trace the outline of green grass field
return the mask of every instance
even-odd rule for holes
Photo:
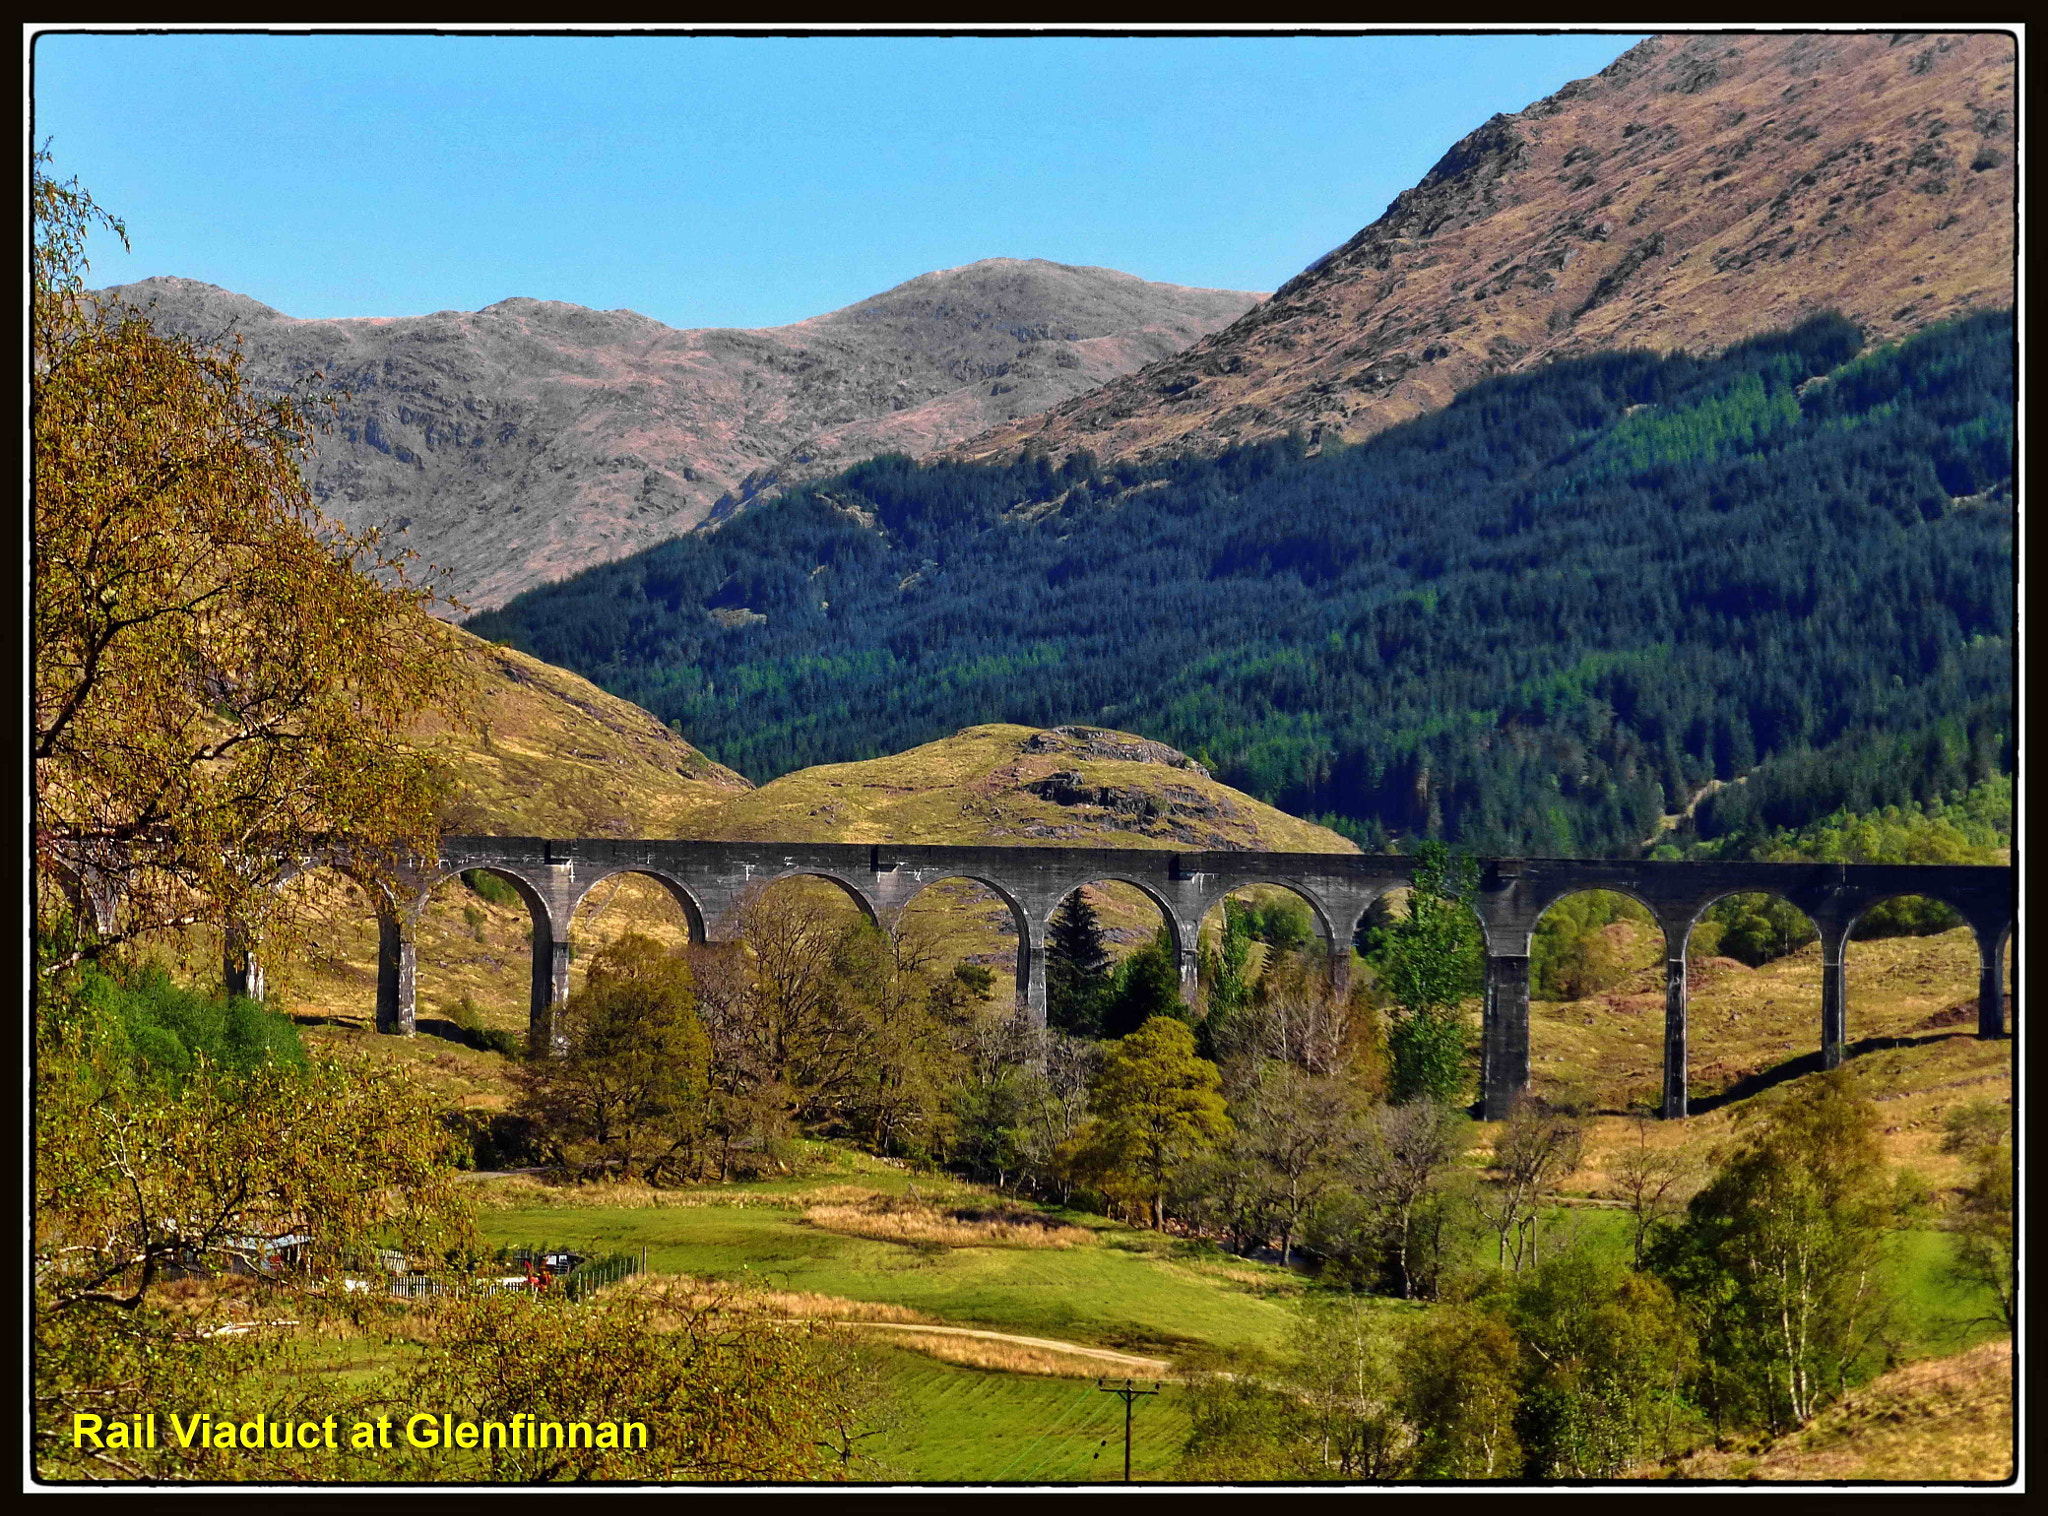
[[[916,1247],[836,1234],[802,1222],[797,1196],[818,1182],[815,1177],[724,1188],[722,1199],[744,1198],[745,1204],[643,1205],[534,1204],[482,1210],[479,1221],[489,1241],[636,1250],[645,1245],[652,1269],[912,1308],[946,1322],[1169,1356],[1180,1364],[1240,1369],[1275,1362],[1286,1350],[1296,1300],[1312,1288],[1298,1277],[1087,1217],[1096,1240],[1072,1249]],[[873,1332],[859,1338],[884,1371],[895,1405],[887,1431],[864,1442],[854,1478],[875,1482],[1049,1485],[1122,1481],[1123,1405],[1092,1377],[998,1371],[943,1362]],[[1946,1233],[1923,1230],[1901,1234],[1894,1247],[1898,1301],[1888,1335],[1890,1353],[1902,1364],[1957,1355],[2003,1334],[1988,1318],[1990,1301],[1944,1277],[1952,1246]],[[1158,1395],[1138,1399],[1133,1420],[1133,1477],[1171,1479],[1187,1433],[1186,1389],[1169,1380]],[[1628,1247],[1627,1217],[1613,1209],[1553,1208],[1545,1217],[1544,1250],[1584,1245],[1620,1253]],[[350,1383],[412,1351],[397,1342],[358,1339],[309,1345],[303,1366]],[[899,1171],[861,1173],[876,1189],[897,1190],[917,1181]],[[1476,1261],[1492,1263],[1492,1239],[1478,1239]]]
[[[729,1206],[608,1208],[539,1206],[483,1210],[479,1228],[489,1244],[543,1243],[600,1252],[646,1250],[649,1269],[908,1307],[951,1323],[1173,1357],[1197,1350],[1269,1356],[1283,1347],[1293,1317],[1285,1302],[1307,1288],[1300,1276],[1087,1217],[1071,1217],[1094,1232],[1093,1243],[1065,1250],[992,1247],[924,1248],[843,1235],[805,1224],[794,1210]],[[773,1194],[777,1187],[732,1186],[734,1190]]]
[[[909,1308],[944,1322],[1187,1360],[1252,1357],[1268,1361],[1284,1351],[1294,1317],[1292,1303],[1313,1288],[1303,1276],[1079,1213],[1058,1213],[1092,1232],[1091,1244],[1068,1249],[914,1246],[831,1232],[804,1222],[793,1196],[816,1181],[785,1180],[723,1187],[720,1198],[751,1203],[684,1206],[520,1205],[480,1210],[478,1227],[488,1244],[563,1246],[596,1252],[645,1250],[649,1269]],[[1996,1335],[1987,1294],[1964,1289],[1945,1277],[1952,1246],[1946,1233],[1915,1229],[1896,1238],[1894,1259],[1900,1300],[1890,1336],[1901,1358],[1958,1352]],[[1622,1254],[1628,1246],[1628,1218],[1617,1209],[1550,1208],[1541,1227],[1544,1254],[1580,1244]],[[861,1187],[900,1192],[911,1180],[905,1174],[862,1173]],[[1474,1239],[1474,1260],[1483,1266],[1495,1262],[1495,1242],[1488,1236]]]
[[[875,1466],[866,1477],[934,1482],[994,1482],[1026,1484],[1120,1482],[1123,1476],[1123,1403],[1118,1396],[1097,1390],[1094,1381],[1025,1376],[954,1367],[902,1350],[876,1350],[886,1357],[904,1419],[872,1447]],[[1133,1410],[1132,1469],[1134,1480],[1169,1478],[1188,1428],[1179,1386],[1169,1383],[1155,1396],[1139,1397]]]

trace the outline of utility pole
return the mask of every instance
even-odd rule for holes
[[[1098,1380],[1097,1391],[1115,1394],[1122,1398],[1125,1406],[1124,1439],[1124,1482],[1131,1482],[1131,1439],[1133,1406],[1135,1397],[1160,1394],[1158,1382],[1150,1390],[1141,1390],[1134,1387],[1133,1381],[1127,1378],[1124,1386],[1120,1387],[1106,1385]]]

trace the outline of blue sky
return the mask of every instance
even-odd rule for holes
[[[173,273],[224,285],[296,316],[404,315],[479,307],[514,294],[637,311],[678,327],[778,325],[848,304],[926,271],[1001,255],[1100,265],[1183,284],[1269,290],[1373,219],[1465,132],[1607,65],[1640,34],[1217,38],[148,36],[43,34],[33,45],[35,139],[129,228],[131,255],[103,236],[89,249],[95,285]]]

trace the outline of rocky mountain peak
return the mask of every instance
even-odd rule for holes
[[[923,276],[839,311],[781,328],[676,330],[631,310],[598,311],[559,301],[513,296],[476,311],[393,318],[297,319],[197,280],[158,277],[108,292],[147,311],[160,326],[211,341],[242,337],[246,379],[257,391],[336,393],[335,423],[318,439],[308,476],[323,510],[352,526],[387,525],[427,562],[449,570],[449,589],[471,610],[492,608],[521,591],[685,532],[777,483],[822,474],[883,451],[921,453],[1083,392],[1177,350],[1242,314],[1259,296],[1154,283],[1123,273],[1030,260],[995,259]]]
[[[1625,346],[1710,351],[1833,308],[1887,340],[1954,314],[2013,302],[2015,51],[2010,37],[1989,33],[1695,35],[1649,39],[1603,71],[1468,133],[1378,218],[1229,327],[1133,375],[950,450],[957,457],[1007,456],[1027,446],[1059,456],[1084,447],[1102,458],[1220,447],[1288,432],[1356,440],[1444,404],[1476,380],[1574,354]]]

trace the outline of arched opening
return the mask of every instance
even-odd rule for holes
[[[849,911],[873,924],[880,925],[880,920],[871,901],[856,885],[838,875],[818,870],[795,870],[758,883],[750,892],[757,894],[762,891],[784,891],[783,899],[816,901],[822,909],[842,912]]]
[[[429,889],[419,907],[414,929],[417,1030],[483,1050],[513,1055],[527,1047],[531,1025],[536,930],[545,931],[544,910],[529,884],[515,875],[484,867],[444,876]]]
[[[1224,1067],[1231,1085],[1252,1079],[1268,1061],[1280,1061],[1320,1075],[1348,1069],[1370,1085],[1383,1081],[1379,1022],[1358,977],[1349,972],[1354,954],[1349,931],[1338,937],[1319,900],[1284,883],[1263,882],[1232,889],[1204,912],[1197,937],[1197,1042],[1204,1054]],[[1344,960],[1332,963],[1333,937],[1340,943]]]
[[[1853,919],[1843,953],[1850,1054],[1977,1035],[1982,958],[1975,932],[1945,903],[1927,896],[1897,895],[1871,904]]]
[[[1154,1014],[1173,1014],[1183,1003],[1180,936],[1165,905],[1145,889],[1128,880],[1104,879],[1085,883],[1064,894],[1044,922],[1047,1027],[1076,1037],[1111,1038],[1127,1035]]]
[[[1019,980],[1020,947],[1024,921],[1022,906],[988,881],[957,875],[925,885],[899,908],[892,925],[904,955],[937,978],[964,968],[968,978],[978,983],[984,974],[990,997],[1008,1010],[1023,1002],[1025,991]]]
[[[673,950],[704,941],[703,919],[694,899],[677,883],[655,874],[623,870],[605,877],[590,886],[575,907],[569,930],[570,945],[569,990],[572,995],[583,986],[592,960],[607,946],[632,933],[649,937]]]
[[[342,871],[322,864],[297,869],[277,886],[279,916],[293,923],[294,942],[289,951],[259,942],[252,946],[262,967],[266,1000],[304,1026],[332,1025],[352,1029],[375,1029],[378,993],[380,917],[389,912],[366,886]],[[193,940],[188,947],[205,954],[203,971],[208,978],[220,974],[223,944],[220,932],[207,931],[203,943]]]
[[[867,1136],[887,1146],[896,1133],[878,1118],[877,1095],[906,1059],[890,1035],[901,1028],[890,942],[854,892],[828,875],[791,874],[744,889],[720,924],[719,942],[691,951],[699,1013],[711,1041],[720,1115],[721,1169],[740,1150],[754,1151],[788,1120]],[[883,1114],[892,1120],[901,1114],[893,1105]]]
[[[1658,1103],[1662,1086],[1666,958],[1665,936],[1652,910],[1629,894],[1607,890],[1578,890],[1556,897],[1540,914],[1530,940],[1530,1063],[1532,1092],[1553,1105],[1615,1114]]]
[[[876,925],[864,902],[841,881],[822,875],[792,874],[749,886],[734,903],[723,924],[722,937],[742,945],[749,965],[750,995],[759,1014],[775,1025],[825,1014],[822,1008],[830,998],[836,958],[851,932]]]
[[[1690,925],[1687,941],[1687,1109],[1698,1114],[1823,1066],[1820,1026],[1823,990],[1822,946],[1818,926],[1791,902],[1768,892],[1740,892],[1720,897],[1703,908]]]

